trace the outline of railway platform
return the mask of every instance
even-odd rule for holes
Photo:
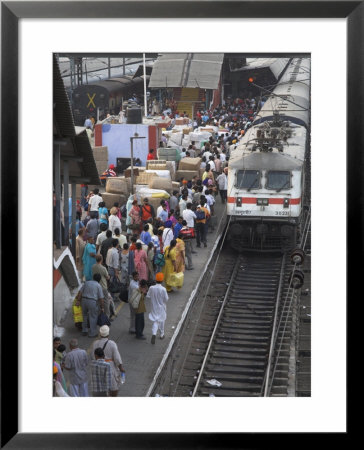
[[[170,348],[186,313],[186,309],[204,276],[217,244],[218,239],[222,232],[225,215],[224,213],[226,205],[221,203],[221,197],[217,196],[215,206],[215,215],[217,222],[214,230],[208,232],[207,247],[197,248],[194,242],[194,249],[197,253],[193,255],[193,262],[194,270],[186,271],[183,287],[169,294],[169,300],[167,304],[167,318],[165,324],[165,339],[161,340],[158,335],[155,344],[151,344],[152,324],[148,316],[150,309],[150,300],[146,300],[145,326],[144,333],[146,340],[137,340],[133,334],[129,334],[129,324],[130,312],[128,304],[120,301],[115,304],[117,316],[113,321],[110,328],[110,339],[116,342],[121,356],[126,374],[126,381],[120,388],[118,396],[125,397],[143,397],[147,395]],[[64,323],[64,333],[61,338],[62,343],[66,345],[68,351],[70,338],[78,338],[79,347],[86,350],[91,358],[91,351],[95,338],[91,339],[87,336],[82,336],[81,332],[77,330],[74,324],[71,310],[69,310]],[[67,370],[65,376],[67,380]]]

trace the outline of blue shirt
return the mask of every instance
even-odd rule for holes
[[[151,242],[151,236],[149,232],[147,232],[143,231],[140,236],[140,238],[146,246],[147,245]]]
[[[162,210],[159,214],[158,218],[160,218],[164,223],[168,218],[168,214],[167,210],[162,209]]]
[[[178,222],[174,227],[174,237],[175,239],[178,238],[179,232],[182,228],[184,226]]]
[[[108,220],[107,217],[108,211],[106,207],[99,207],[99,213],[100,223],[105,223],[106,225],[108,224]]]

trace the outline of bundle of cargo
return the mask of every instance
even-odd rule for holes
[[[187,149],[189,147],[190,143],[190,139],[189,135],[184,135],[184,138],[182,140],[182,147]]]
[[[152,189],[163,190],[171,194],[173,189],[172,182],[170,179],[159,177],[157,176],[150,181],[149,186]]]
[[[147,187],[145,188],[140,188],[136,193],[137,198],[140,205],[144,198],[148,198],[149,204],[151,204],[154,208],[156,213],[158,207],[160,206],[160,203],[162,199],[166,199],[167,201],[170,197],[170,194],[167,192],[163,190],[153,189]]]
[[[169,146],[176,145],[180,146],[182,145],[183,133],[176,130],[174,133],[173,131],[169,138],[168,143]]]
[[[181,181],[179,180],[184,179],[188,181],[193,180],[191,179],[195,176],[199,177],[199,170],[193,170],[195,171],[189,170],[177,170],[176,173],[176,181]]]
[[[199,171],[202,159],[198,157],[194,158],[188,157],[187,158],[183,158],[179,163],[178,168],[178,170],[197,171]]]
[[[96,166],[98,174],[101,175],[108,169],[109,165],[107,160],[105,161],[95,161]]]
[[[124,171],[124,175],[126,178],[130,178],[131,176],[131,167],[129,167]],[[134,176],[138,176],[141,171],[140,171],[138,167],[134,167],[133,170],[133,174]]]
[[[93,148],[93,154],[95,161],[108,161],[108,147],[106,146],[98,146]]]
[[[167,167],[166,162],[168,161],[162,160],[151,160],[146,162],[146,170],[167,170]]]
[[[128,195],[129,193],[128,185],[126,179],[121,177],[111,177],[106,180],[106,192],[108,193],[119,194]]]
[[[169,147],[165,148],[163,147],[157,149],[157,154],[158,160],[173,161],[177,161],[177,162],[181,159],[180,154],[180,150],[177,148]]]
[[[109,164],[108,163],[108,147],[106,146],[99,146],[93,148],[93,154],[97,169],[99,175],[101,175],[104,171],[108,169]]]
[[[193,131],[193,132],[189,134],[191,141],[200,142],[204,140],[208,140],[211,135],[211,133],[205,131],[203,132],[196,130]]]
[[[184,125],[185,121],[184,123],[184,118],[182,117],[178,118],[176,118],[175,121],[175,125]]]
[[[200,127],[199,126],[198,131],[202,132],[217,133],[219,130],[219,128],[215,126],[211,125],[209,125],[205,127]]]
[[[159,177],[161,177],[170,180],[171,178],[169,170],[165,169],[166,170],[147,170],[146,173],[152,173]]]
[[[176,162],[174,161],[166,161],[166,167],[168,171],[169,169],[171,180],[175,180]]]
[[[201,131],[206,132],[208,132],[212,134],[216,132],[215,131],[214,128],[210,127],[205,127],[207,128],[201,128]]]
[[[105,192],[101,194],[102,198],[105,203],[106,208],[109,210],[113,207],[116,202],[121,206],[125,204],[127,199],[127,195],[125,195]]]
[[[177,191],[179,192],[180,187],[180,183],[175,181],[173,181],[172,184],[172,193],[173,191]]]
[[[156,173],[150,171],[146,171],[141,173],[135,178],[135,184],[142,185],[149,185],[149,184],[154,177],[157,177]]]

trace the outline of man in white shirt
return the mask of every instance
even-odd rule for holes
[[[107,252],[106,260],[106,264],[108,268],[110,276],[111,277],[115,276],[118,277],[119,273],[119,254],[117,248],[119,244],[119,243],[118,239],[113,239],[112,242],[112,246]]]
[[[162,238],[163,246],[163,251],[165,251],[165,248],[170,245],[170,242],[174,239],[174,235],[172,226],[172,222],[169,220],[165,222],[164,227]]]
[[[151,310],[149,314],[149,319],[153,322],[152,329],[152,334],[151,343],[155,345],[156,336],[159,329],[160,332],[160,339],[163,339],[165,336],[164,331],[165,321],[167,317],[166,310],[166,304],[169,298],[165,287],[162,286],[162,284],[164,277],[163,273],[159,272],[156,275],[156,284],[150,287],[146,297],[151,299],[151,303],[150,304]]]
[[[216,172],[216,167],[215,165],[213,156],[211,154],[211,158],[210,156],[208,164],[210,165],[210,169],[212,172]]]
[[[99,203],[103,201],[102,197],[99,194],[99,189],[97,188],[95,188],[93,192],[94,194],[89,200],[89,206],[88,210],[90,213],[90,215],[96,217],[94,218],[98,218],[98,215]]]
[[[196,215],[192,210],[192,203],[188,202],[185,209],[182,214],[184,221],[185,219],[187,223],[187,227],[192,228],[194,227],[194,219],[196,219]]]
[[[100,226],[100,228],[101,232],[97,235],[96,244],[96,249],[97,253],[100,253],[100,248],[103,241],[107,238],[106,233],[108,227],[105,223],[101,223]]]
[[[183,215],[183,211],[186,209],[187,201],[187,194],[183,194],[181,200],[179,201],[179,205],[180,215],[184,216]]]

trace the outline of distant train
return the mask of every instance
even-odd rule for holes
[[[305,191],[305,180],[306,162],[309,157],[310,147],[310,58],[294,58],[287,67],[282,77],[255,118],[247,132],[236,145],[230,147],[230,154],[228,178],[228,194],[227,213],[231,218],[228,236],[235,248],[256,247],[275,242],[289,242],[295,243],[302,216]]]
[[[117,116],[123,103],[135,94],[141,98],[144,96],[144,79],[142,76],[138,77],[126,76],[103,80],[93,83],[77,86],[72,93],[72,105],[76,125],[83,126],[85,120],[88,116],[92,116],[97,120],[98,114],[101,119],[109,113]],[[150,76],[146,75],[147,87]]]

